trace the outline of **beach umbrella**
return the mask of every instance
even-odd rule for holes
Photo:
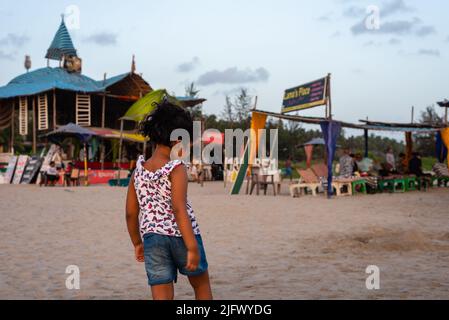
[[[303,144],[302,146],[313,145],[325,145],[325,142],[323,138],[314,138],[309,141]]]
[[[87,156],[87,143],[93,135],[96,135],[96,133],[88,129],[73,123],[69,123],[69,124],[59,127],[55,130],[44,135],[48,137],[57,136],[74,136],[81,140],[83,144],[84,156],[84,163],[85,181],[85,185],[88,185],[88,179]]]
[[[177,105],[182,106],[180,102],[175,98],[169,95],[165,89],[158,89],[160,90],[155,90],[149,93],[137,101],[129,108],[125,114],[121,119],[125,120],[129,120],[137,122],[144,120],[146,116],[154,110],[156,106],[155,103],[161,103],[164,98],[166,98],[173,104]]]
[[[313,153],[314,146],[319,145],[325,145],[325,142],[323,138],[314,138],[309,141],[303,144],[298,146],[299,147],[304,147],[304,149],[306,156],[306,163],[308,169],[311,165]]]

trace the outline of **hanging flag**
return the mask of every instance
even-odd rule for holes
[[[336,121],[322,121],[320,124],[321,128],[324,138],[326,146],[327,156],[328,178],[328,197],[330,198],[333,193],[332,181],[333,177],[333,173],[332,166],[337,145],[337,139],[341,131],[341,123]]]

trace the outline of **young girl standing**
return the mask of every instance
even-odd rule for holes
[[[151,158],[146,161],[143,156],[139,157],[128,190],[126,205],[126,218],[128,230],[135,249],[135,257],[138,262],[145,262],[145,267],[153,299],[158,300],[174,299],[174,290],[173,283],[177,281],[177,272],[187,276],[194,290],[196,299],[212,299],[206,256],[199,228],[192,208],[187,198],[187,186],[188,182],[186,168],[181,160],[171,160],[170,156],[172,149],[180,141],[170,141],[170,135],[174,129],[186,129],[192,138],[193,125],[190,114],[183,109],[164,101],[147,118],[142,124],[141,129],[142,134],[148,137],[157,146]]]

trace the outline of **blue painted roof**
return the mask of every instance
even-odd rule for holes
[[[97,83],[100,87],[105,88],[106,88],[118,82],[119,82],[125,78],[129,75],[129,73],[125,73],[120,75],[119,75],[103,80],[97,81]]]
[[[60,25],[48,50],[45,58],[60,61],[64,55],[69,55],[76,56],[77,53],[67,29],[65,25],[64,20],[62,20]]]
[[[10,81],[6,86],[0,87],[0,99],[11,98],[11,97],[32,95],[47,91],[54,89],[67,90],[79,92],[99,92],[103,91],[103,87],[96,81],[86,76],[76,73],[70,73],[62,68],[54,68],[46,67],[23,74]]]

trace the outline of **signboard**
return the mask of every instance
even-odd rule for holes
[[[11,183],[13,177],[17,162],[18,158],[17,156],[12,156],[9,161],[8,164],[6,172],[4,176],[4,183],[9,184]]]
[[[29,158],[27,155],[20,155],[18,158],[18,160],[15,171],[13,179],[13,184],[20,184],[23,174]]]
[[[22,177],[21,184],[30,184],[36,176],[39,171],[40,167],[41,167],[43,162],[42,158],[34,157],[29,160],[29,161],[25,169]]]
[[[309,83],[289,89],[285,91],[283,100],[282,113],[284,113],[306,109],[327,104],[327,96],[328,77],[326,77]]]

